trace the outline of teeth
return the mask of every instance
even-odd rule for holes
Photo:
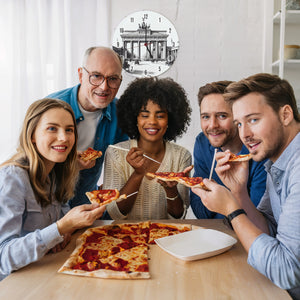
[[[63,150],[67,148],[64,146],[56,146],[52,148],[60,150]]]

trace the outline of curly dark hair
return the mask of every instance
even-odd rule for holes
[[[141,110],[147,106],[148,100],[150,100],[168,112],[168,127],[163,139],[170,141],[175,139],[185,133],[190,122],[191,109],[184,89],[180,85],[170,78],[159,79],[154,77],[135,79],[126,89],[117,103],[117,110],[118,124],[124,133],[133,139],[139,139],[140,135],[137,126],[137,118]]]

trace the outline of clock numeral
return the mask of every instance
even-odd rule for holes
[[[134,23],[134,17],[131,17],[130,20],[131,23]]]
[[[159,23],[161,23],[161,17],[159,17],[158,21],[159,19]]]
[[[120,29],[120,33],[123,33],[124,32],[124,28],[122,26]]]
[[[161,67],[159,65],[158,69],[159,73],[161,71]]]
[[[144,14],[144,19],[148,19],[148,14]]]
[[[172,28],[169,28],[169,32],[170,34],[172,30],[170,29]]]
[[[133,72],[133,66],[131,66],[130,69],[131,72]]]
[[[144,73],[146,76],[147,74],[147,70],[145,68]]]

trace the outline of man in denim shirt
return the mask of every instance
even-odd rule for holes
[[[207,192],[196,188],[192,190],[201,197],[205,206],[209,209],[226,215],[241,242],[248,253],[248,263],[278,286],[289,291],[290,295],[295,299],[300,299],[300,158],[300,118],[293,90],[289,83],[275,75],[265,74],[256,74],[238,82],[229,85],[224,95],[226,100],[231,104],[235,123],[238,127],[240,138],[249,150],[256,162],[268,158],[265,166],[267,173],[266,191],[257,208],[252,203],[247,192],[248,170],[245,163],[228,163],[230,154],[226,152],[221,152],[216,155],[217,162],[216,171],[223,182],[230,190],[230,191],[214,182],[207,180],[203,181],[211,191]]]
[[[78,72],[80,84],[70,88],[50,94],[47,98],[55,98],[63,100],[70,104],[75,114],[78,130],[78,147],[79,153],[85,150],[89,147],[102,151],[102,157],[94,161],[85,162],[78,157],[78,161],[80,169],[80,176],[76,188],[75,196],[68,202],[72,207],[90,202],[84,193],[97,189],[97,183],[101,173],[105,151],[110,144],[114,144],[128,139],[117,126],[116,105],[116,96],[122,80],[122,63],[120,58],[112,49],[104,47],[91,47],[86,50],[83,61],[83,66],[78,68]]]
[[[242,142],[239,136],[237,128],[233,122],[233,118],[231,108],[225,101],[223,95],[225,88],[233,81],[217,81],[205,85],[199,88],[198,99],[200,110],[200,119],[202,132],[197,136],[194,147],[194,177],[209,178],[210,172],[215,150],[222,151],[229,150],[235,154],[248,154],[249,152],[246,146]],[[266,175],[264,167],[264,161],[258,162],[251,160],[249,163],[249,175],[247,185],[249,196],[256,207],[265,191]],[[224,216],[215,212],[208,210],[203,204],[199,196],[190,191],[190,201],[192,209],[196,217],[200,219],[207,218],[224,218]],[[219,184],[224,185],[214,170],[211,177]]]

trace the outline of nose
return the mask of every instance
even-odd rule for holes
[[[248,138],[252,135],[252,131],[250,130],[249,126],[248,126],[245,124],[241,125],[240,124],[239,130],[239,134],[241,139],[243,139],[243,140]]]
[[[108,82],[107,80],[109,79],[105,77],[103,81],[99,86],[104,90],[105,90],[109,89]]]
[[[218,121],[217,118],[213,116],[213,117],[210,118],[209,122],[209,126],[210,128],[214,128],[218,127],[219,123],[218,125]]]
[[[59,130],[58,135],[58,137],[57,137],[59,141],[66,141],[67,139],[67,133],[63,130]]]

